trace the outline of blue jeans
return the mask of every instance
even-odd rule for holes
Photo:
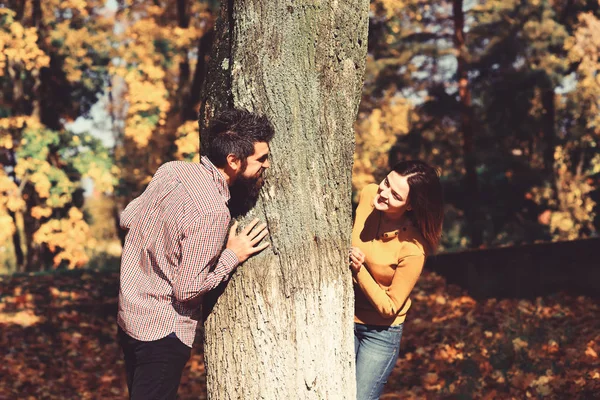
[[[356,371],[357,393],[357,400],[377,400],[381,394],[389,376],[394,368],[398,356],[403,327],[403,324],[391,326],[384,326],[368,325],[355,323],[354,333],[355,337]]]

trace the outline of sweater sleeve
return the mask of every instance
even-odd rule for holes
[[[424,263],[426,257],[422,254],[412,254],[401,258],[398,263],[390,287],[386,289],[382,288],[375,280],[366,268],[361,268],[355,277],[355,281],[359,287],[382,317],[387,318],[395,317],[399,313],[409,296],[421,273]]]

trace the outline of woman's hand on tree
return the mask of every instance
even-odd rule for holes
[[[356,275],[360,270],[365,260],[365,256],[363,252],[357,247],[351,247],[349,251],[349,266],[351,270]]]

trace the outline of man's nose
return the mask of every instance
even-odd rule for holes
[[[267,159],[263,164],[263,168],[269,168],[270,166],[270,161]]]

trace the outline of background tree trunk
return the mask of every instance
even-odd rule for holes
[[[269,224],[271,248],[245,263],[235,274],[205,322],[205,353],[209,399],[298,399],[351,398],[355,397],[353,334],[353,295],[347,261],[351,227],[351,175],[354,146],[353,124],[358,108],[366,58],[369,2],[365,0],[332,1],[231,0],[224,2],[216,29],[215,41],[200,120],[202,125],[218,110],[228,105],[266,114],[275,125],[276,135],[271,144],[272,162],[259,202],[247,218],[258,217]]]
[[[479,187],[476,169],[476,155],[474,133],[474,119],[468,73],[469,72],[468,51],[465,38],[463,0],[453,0],[454,42],[457,59],[457,70],[458,90],[460,101],[460,128],[462,132],[463,151],[465,171],[465,193],[467,200],[465,211],[470,239],[470,247],[477,248],[483,243],[482,228],[480,223],[479,200]]]

